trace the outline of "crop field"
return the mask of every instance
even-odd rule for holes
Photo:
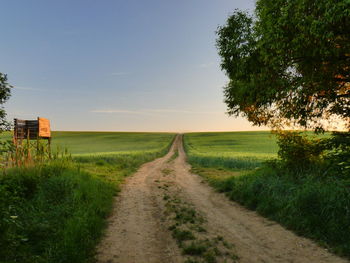
[[[124,153],[149,152],[156,151],[166,146],[174,135],[170,133],[165,133],[117,132],[79,132],[57,131],[52,131],[52,150],[56,152],[58,148],[61,151],[66,149],[73,155],[111,155]],[[6,132],[0,135],[0,140],[9,140],[12,136],[10,132]]]
[[[196,163],[202,166],[207,167],[245,168],[254,168],[260,165],[264,161],[277,157],[278,145],[277,145],[275,135],[267,131],[257,132],[222,132],[216,133],[212,132],[204,133],[189,133],[185,135],[185,146],[191,163]]]
[[[268,131],[263,131],[261,132],[225,132],[215,133],[211,132],[207,133],[192,133],[186,134],[186,140],[187,144],[190,148],[190,151],[197,154],[205,155],[218,156],[216,155],[231,157],[255,157],[261,159],[267,159],[276,157],[278,148],[275,136]]]
[[[184,139],[185,147],[191,164],[197,164],[203,167],[210,167],[236,169],[250,169],[260,167],[263,162],[277,158],[278,147],[276,135],[268,131],[250,131],[246,132],[211,132],[191,133],[185,134]],[[327,138],[330,134],[326,133],[322,135],[315,135],[311,132],[306,132],[307,137]]]
[[[167,146],[174,134],[168,133],[145,133],[111,132],[65,132],[53,132],[53,149],[58,147],[62,149],[67,148],[69,152],[75,155],[99,155],[101,154],[106,155],[110,154],[131,153],[148,151],[146,152],[156,151]]]

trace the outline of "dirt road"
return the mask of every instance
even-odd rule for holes
[[[109,220],[109,225],[104,238],[99,246],[96,258],[99,263],[161,263],[184,262],[188,257],[183,252],[169,230],[169,216],[167,217],[168,206],[165,196],[180,196],[182,200],[193,207],[205,220],[202,236],[207,236],[206,240],[215,235],[232,245],[234,252],[237,257],[228,259],[221,255],[215,262],[318,262],[349,262],[331,254],[311,241],[297,236],[279,225],[256,214],[227,199],[224,195],[218,193],[204,183],[200,177],[190,173],[190,167],[186,162],[186,158],[182,143],[182,136],[178,134],[168,154],[142,166],[137,173],[127,179],[120,194],[116,198],[113,213]],[[199,258],[198,261],[187,261],[190,262],[207,262]],[[178,150],[178,156],[173,155]]]

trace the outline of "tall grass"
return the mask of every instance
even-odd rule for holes
[[[67,158],[68,156],[67,152],[61,151],[57,151],[53,154],[51,154],[51,149],[47,142],[42,140],[29,140],[31,141],[24,140],[15,144],[12,140],[0,141],[0,162],[4,172],[8,168],[15,167],[32,166],[43,163],[50,159],[57,159],[59,156]]]
[[[236,158],[232,157],[210,156],[208,156],[197,154],[192,153],[194,152],[188,151],[188,163],[198,165],[202,167],[214,167],[218,168],[239,169],[253,169],[261,166],[262,161],[257,158],[247,157]]]
[[[104,219],[109,213],[112,203],[112,198],[116,191],[113,185],[76,168],[72,163],[60,160],[33,167],[21,168],[15,168],[8,171],[6,176],[0,176],[0,262],[21,262],[25,263],[40,262],[83,262],[91,253],[105,223]]]
[[[340,179],[336,177],[321,177],[322,172],[317,169],[306,171],[301,175],[295,175],[294,171],[281,170],[275,167],[265,166],[247,175],[229,177],[220,180],[217,176],[215,177],[207,176],[208,181],[221,192],[225,192],[232,200],[237,201],[250,209],[255,210],[261,214],[278,222],[299,234],[313,239],[337,253],[346,256],[350,258],[350,179]]]

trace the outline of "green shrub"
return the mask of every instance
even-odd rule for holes
[[[328,171],[326,172],[329,174],[334,174],[341,175],[345,178],[350,178],[350,132],[334,132],[331,137],[326,142],[326,146],[329,151],[325,158],[327,162]]]
[[[298,169],[304,169],[315,163],[320,161],[323,153],[325,149],[324,139],[312,139],[308,136],[299,132],[278,132],[277,135],[277,142],[279,146],[278,155],[286,167]]]

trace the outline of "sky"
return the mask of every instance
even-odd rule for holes
[[[227,81],[227,77],[220,69],[220,60],[215,45],[217,27],[224,24],[229,15],[237,8],[253,11],[255,0],[81,0],[0,0],[2,12],[0,19],[1,30],[0,53],[0,72],[8,74],[9,83],[16,87],[12,91],[12,96],[5,106],[9,118],[34,119],[39,116],[50,119],[53,130],[102,131],[157,131],[178,132],[201,131],[231,131],[265,129],[251,126],[245,119],[230,117],[226,114],[226,107],[223,101],[223,87]]]

